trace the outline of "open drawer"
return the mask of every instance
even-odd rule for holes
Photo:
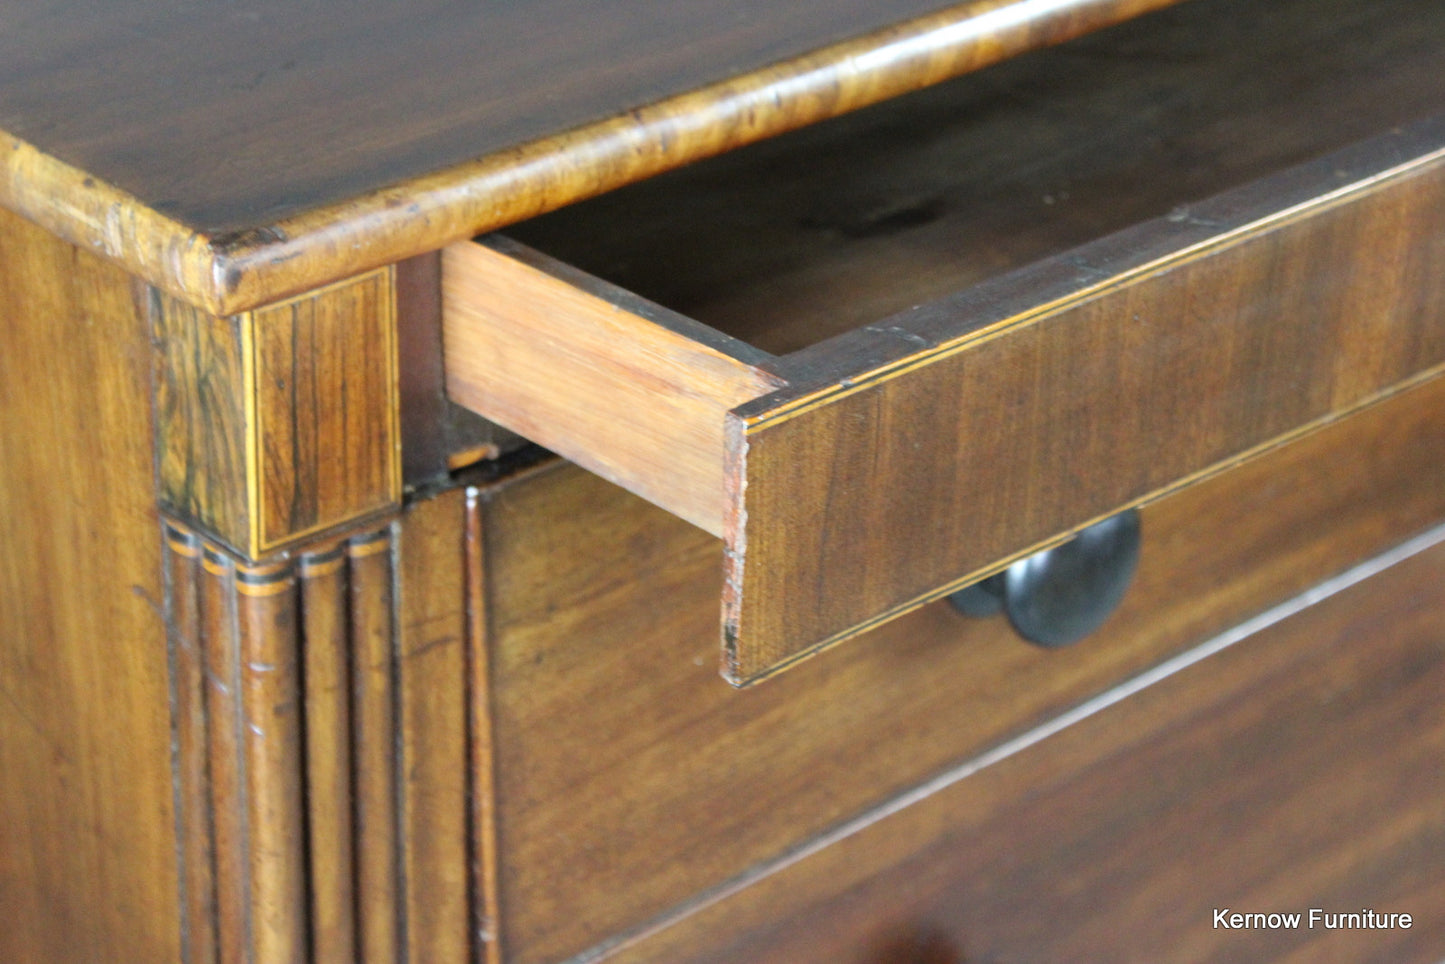
[[[447,388],[453,398],[725,539],[724,675],[745,683],[1062,541],[1087,524],[1201,478],[1433,374],[1445,358],[1445,6],[1418,0],[1197,0],[1074,42],[586,202],[443,253]]]

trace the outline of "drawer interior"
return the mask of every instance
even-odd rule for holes
[[[792,352],[1122,229],[1445,109],[1445,5],[1427,0],[1194,0],[921,92],[664,175],[507,229],[510,237],[773,354]]]

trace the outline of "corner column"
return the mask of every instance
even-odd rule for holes
[[[401,957],[396,739],[396,520],[402,497],[394,269],[387,268],[238,316],[218,317],[152,289],[149,305],[156,362],[156,467],[165,532],[185,949],[190,964],[264,964],[306,961],[392,962]]]

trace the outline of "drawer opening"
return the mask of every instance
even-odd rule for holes
[[[724,675],[747,683],[1059,542],[1096,520],[1194,482],[1439,372],[1445,355],[1445,231],[1445,6],[1423,0],[1193,0],[932,88],[634,185],[448,249],[442,261],[448,392],[458,401],[725,539]]]
[[[1445,5],[1417,0],[1193,0],[926,90],[652,179],[506,229],[509,237],[773,354],[787,354],[1025,266],[1439,111],[1445,104]]]

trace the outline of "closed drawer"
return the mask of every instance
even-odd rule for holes
[[[908,809],[888,808],[839,827],[827,847],[812,849],[607,959],[613,964],[964,964],[971,961],[1374,962],[1437,964],[1445,954],[1445,879],[1439,871],[1445,828],[1439,802],[1445,791],[1445,720],[1437,697],[1445,683],[1445,605],[1437,588],[1445,578],[1445,531],[1437,530],[1404,551],[1435,544],[1361,582],[1331,584],[1313,605],[1282,607],[1269,618],[1285,617],[1247,636],[1214,639],[1154,686],[1096,711],[1063,733],[1032,733],[1001,748],[985,765],[943,774]],[[1237,928],[1215,923],[1216,912],[1299,915],[1287,926]],[[1368,911],[1386,919],[1367,929],[1358,917]]]
[[[640,939],[722,895],[743,892],[870,808],[895,810],[938,774],[986,760],[997,747],[1041,727],[1059,729],[1078,704],[1126,685],[1169,658],[1445,519],[1445,378],[1441,376],[1145,507],[1140,572],[1123,605],[1095,635],[1069,650],[1044,650],[1021,643],[1001,619],[966,619],[944,603],[924,607],[759,686],[736,692],[719,682],[711,666],[719,574],[714,539],[594,475],[561,463],[479,492],[467,528],[485,542],[485,594],[468,604],[485,622],[489,770],[478,782],[494,788],[497,843],[476,857],[494,860],[502,960],[517,964],[606,959],[602,951]],[[784,911],[769,919],[765,902],[747,901],[754,925],[787,928]],[[881,919],[888,901],[859,907],[860,922]],[[827,891],[811,879],[798,902]],[[871,867],[887,859],[886,849],[867,859]]]
[[[1199,0],[942,87],[518,226],[513,235],[450,247],[442,262],[448,390],[455,399],[725,539],[724,675],[745,683],[994,572],[1100,518],[1191,483],[1425,377],[1445,363],[1445,170],[1445,9],[1407,0],[1293,0],[1264,9],[1235,0]]]

